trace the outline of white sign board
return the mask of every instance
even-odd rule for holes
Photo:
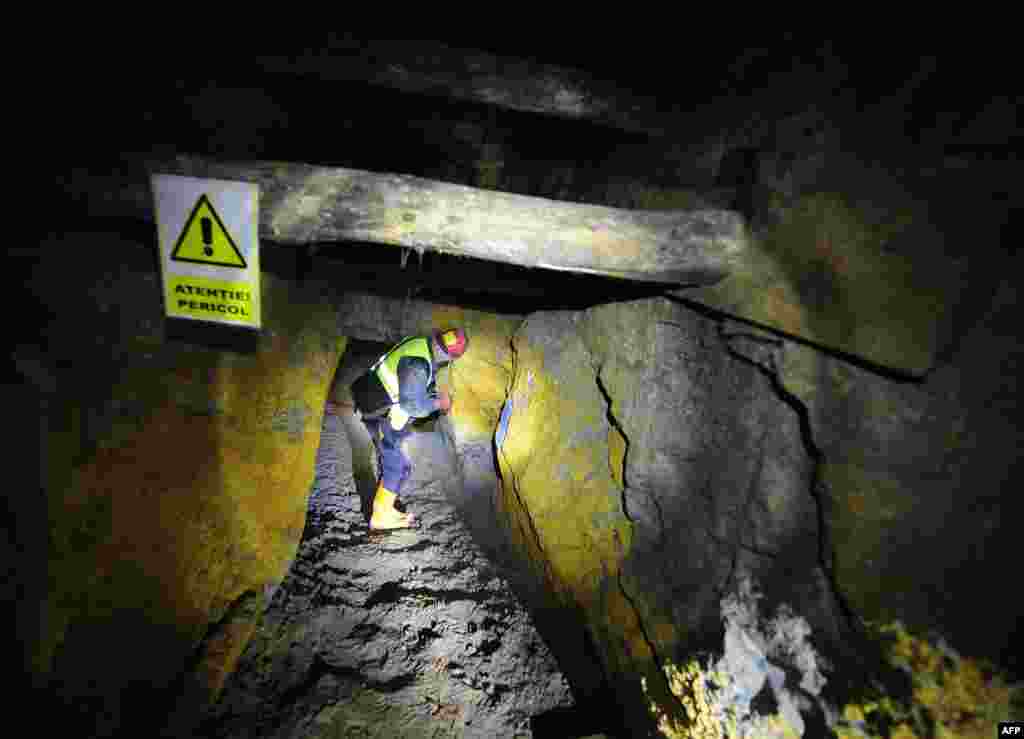
[[[168,175],[152,175],[164,290],[165,313],[168,317],[220,323],[257,329],[261,328],[259,247],[258,236],[258,184]]]

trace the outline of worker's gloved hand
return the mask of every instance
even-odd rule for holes
[[[443,388],[438,390],[438,402],[439,408],[442,412],[447,413],[451,406],[451,399],[449,393]]]

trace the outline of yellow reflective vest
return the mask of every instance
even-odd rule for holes
[[[389,416],[392,427],[397,430],[405,426],[410,417],[399,404],[400,392],[397,370],[399,361],[405,357],[419,357],[425,359],[429,367],[428,388],[434,380],[434,365],[429,340],[422,336],[418,336],[405,339],[379,358],[371,368],[376,374],[390,397],[392,404]]]

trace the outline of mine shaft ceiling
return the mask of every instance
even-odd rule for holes
[[[941,157],[945,148],[1011,152],[1019,141],[1018,127],[960,127],[976,133],[950,138],[956,123],[942,108],[957,107],[961,124],[979,115],[1000,88],[999,67],[981,56],[956,68],[944,58],[941,43],[925,54],[905,44],[886,54],[885,73],[878,74],[877,44],[869,51],[848,38],[831,42],[785,35],[767,45],[753,33],[727,47],[649,48],[641,54],[616,55],[600,44],[581,51],[558,44],[508,45],[459,39],[446,64],[428,59],[435,43],[324,39],[350,61],[348,73],[332,61],[304,62],[317,39],[270,49],[264,55],[206,55],[151,73],[147,84],[128,94],[123,88],[90,86],[70,90],[66,106],[89,111],[95,122],[87,142],[61,134],[52,139],[65,196],[77,173],[110,175],[112,161],[131,151],[162,159],[184,154],[230,161],[274,160],[409,175],[439,182],[480,185],[481,162],[497,156],[505,192],[528,196],[553,192],[552,178],[570,171],[574,179],[559,196],[566,201],[588,202],[587,184],[620,178],[706,190],[711,182],[681,181],[670,153],[686,158],[686,149],[708,144],[704,137],[748,118],[770,120],[810,101],[837,116],[870,109],[903,111],[885,125],[914,139],[884,151],[882,141],[867,141],[881,157],[893,151],[924,163]],[[635,274],[633,286],[591,275],[550,274],[537,263],[496,266],[429,253],[421,271],[417,256],[404,257],[400,249],[360,246],[370,257],[356,256],[358,235],[350,239],[354,280],[377,290],[479,299],[487,295],[535,310],[552,304],[551,295],[583,294],[582,302],[657,294],[659,289]],[[596,94],[579,106],[587,116],[541,115],[477,92],[468,95],[458,89],[459,66],[477,63],[492,71],[558,69]],[[68,219],[97,221],[118,197],[118,188],[86,184],[87,198],[74,186]],[[313,235],[295,257],[297,273],[316,269],[317,260],[339,256]],[[422,61],[417,90],[400,80],[416,74],[415,59]],[[912,371],[921,371],[928,363],[915,358]],[[621,116],[607,113],[608,105],[618,105]],[[838,349],[857,354],[861,349],[839,345]],[[441,70],[431,86],[431,70]]]

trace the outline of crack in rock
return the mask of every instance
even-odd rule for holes
[[[822,470],[826,461],[824,453],[815,441],[810,409],[798,396],[786,387],[782,371],[779,366],[778,353],[785,351],[786,343],[782,338],[756,333],[727,331],[725,321],[718,321],[717,328],[721,342],[728,354],[739,361],[754,367],[768,382],[775,395],[796,414],[799,425],[800,437],[812,465],[808,491],[815,505],[817,523],[818,567],[843,616],[844,626],[852,632],[859,634],[863,631],[858,617],[842,592],[834,577],[833,553],[829,551],[829,536],[824,497],[827,493],[822,477]],[[743,547],[760,555],[755,548]],[[747,346],[737,346],[736,339]]]

